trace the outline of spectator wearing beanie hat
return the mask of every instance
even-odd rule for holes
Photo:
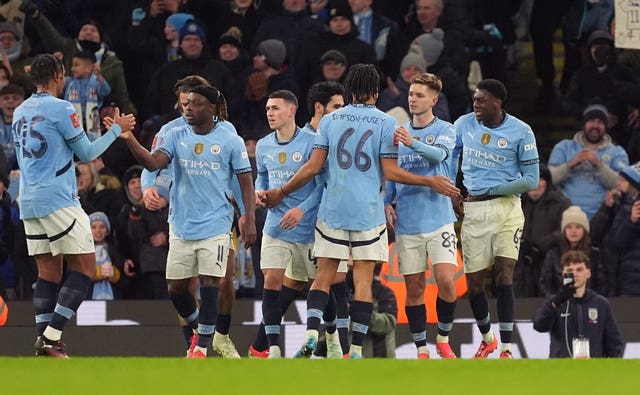
[[[152,76],[147,88],[143,108],[141,112],[141,119],[148,119],[154,116],[166,114],[174,110],[175,102],[174,85],[176,81],[189,75],[198,75],[206,79],[211,85],[216,87],[227,99],[227,103],[232,103],[239,99],[238,89],[234,86],[235,81],[229,69],[220,61],[212,58],[206,45],[206,34],[204,28],[197,21],[188,21],[180,30],[179,35],[181,58],[167,63],[159,67]]]
[[[203,27],[195,21],[188,21],[179,31],[179,42],[181,51],[183,56],[189,59],[196,59],[200,57],[206,44],[206,34]]]
[[[12,82],[21,85],[25,91],[31,92],[33,89],[29,76],[24,71],[25,66],[31,65],[32,58],[28,55],[31,48],[22,40],[22,35],[14,22],[0,22],[0,50],[3,52],[11,67],[11,74],[6,76],[10,77]]]
[[[629,182],[625,192],[621,197],[619,206],[613,206],[615,212],[609,234],[610,249],[615,252],[618,258],[617,274],[614,278],[618,294],[628,296],[640,296],[640,161],[632,166],[628,166],[622,169],[619,176]]]
[[[517,297],[536,297],[541,296],[539,288],[539,280],[546,253],[557,243],[558,234],[561,227],[562,214],[568,207],[572,205],[570,200],[554,187],[549,169],[546,164],[540,163],[540,180],[537,188],[522,195],[522,204],[525,221],[521,238],[520,252],[514,275],[514,285]]]
[[[185,13],[176,13],[169,16],[166,20],[164,30],[165,39],[168,41],[166,57],[166,62],[176,60],[179,56],[180,37],[179,33],[187,22],[194,19],[193,15]]]
[[[234,76],[236,82],[240,82],[251,71],[247,70],[252,66],[252,61],[245,49],[242,47],[241,42],[243,34],[236,26],[232,27],[219,38],[218,42],[217,53],[218,57],[229,69]]]
[[[313,45],[307,46],[299,58],[294,58],[295,68],[302,91],[306,91],[313,84],[324,80],[322,74],[321,66],[318,61],[324,53],[332,49],[340,52],[345,56],[347,69],[353,65],[361,63],[379,66],[374,47],[359,39],[357,27],[354,22],[351,7],[346,3],[328,8],[329,19],[328,24],[329,28],[316,35],[313,39]]]
[[[415,38],[410,46],[410,50],[422,54],[427,66],[427,72],[435,74],[441,78],[443,85],[443,89],[442,93],[446,96],[451,117],[454,120],[467,113],[470,108],[470,96],[466,81],[459,73],[455,71],[447,58],[443,56],[445,32],[439,28],[435,28],[432,32],[422,34]]]
[[[401,66],[401,72],[394,83],[389,77],[387,83],[388,87],[381,92],[376,105],[381,111],[387,112],[392,109],[398,107],[404,110],[408,118],[410,114],[408,102],[408,95],[411,79],[417,74],[426,72],[427,64],[423,58],[420,50],[416,48],[412,48],[406,56],[402,59]],[[446,121],[451,121],[448,105],[448,101],[446,95],[440,92],[437,105],[433,108],[433,114],[439,118]]]
[[[275,39],[269,39],[260,43],[256,48],[256,56],[260,57],[267,65],[278,71],[280,70],[285,60],[286,54],[286,48],[283,42],[279,40]]]
[[[606,107],[599,105],[590,105],[584,110],[582,124],[582,130],[578,131],[571,140],[567,139],[558,142],[553,148],[548,162],[554,184],[576,205],[580,206],[590,219],[594,215],[604,200],[606,191],[615,188],[619,172],[629,163],[628,155],[623,147],[614,144],[610,136],[606,133],[607,129],[606,123],[608,115]]]
[[[284,63],[287,56],[286,47],[282,41],[275,39],[268,39],[258,44],[253,59],[253,71],[247,78],[245,93],[246,104],[243,108],[245,112],[240,118],[244,119],[246,130],[260,130],[267,123],[265,108],[268,95],[277,90],[289,90],[299,97],[299,90],[297,82],[291,72]],[[295,117],[299,124],[304,123],[304,118],[298,113],[303,112],[301,104]]]
[[[346,76],[346,57],[340,51],[331,49],[327,51],[321,56],[320,60],[322,76],[325,81],[340,82],[341,84]]]
[[[569,207],[562,213],[561,222],[560,234],[557,239],[559,243],[550,249],[545,256],[545,261],[540,274],[540,289],[544,296],[548,298],[556,294],[562,288],[562,271],[561,256],[566,252],[570,250],[578,250],[583,252],[590,258],[591,266],[591,288],[601,294],[606,296],[608,292],[607,270],[602,260],[602,255],[600,249],[591,245],[590,230],[590,224],[586,214],[579,206],[574,205]]]
[[[95,247],[96,263],[96,273],[90,288],[87,294],[87,299],[92,300],[112,300],[118,298],[119,294],[119,289],[114,286],[121,281],[122,262],[114,242],[109,236],[111,233],[111,224],[106,214],[99,211],[89,215],[89,218]]]

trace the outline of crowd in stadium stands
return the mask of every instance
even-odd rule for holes
[[[230,120],[250,147],[269,131],[265,110],[268,94],[283,88],[295,93],[300,103],[295,122],[302,127],[310,118],[306,101],[308,88],[321,80],[342,82],[350,66],[361,62],[375,65],[381,77],[379,108],[408,121],[407,92],[412,76],[425,72],[437,74],[444,84],[435,115],[450,122],[471,111],[471,101],[478,65],[483,78],[496,78],[510,88],[508,69],[518,40],[532,39],[536,73],[541,83],[538,97],[530,99],[541,114],[560,102],[564,114],[576,117],[575,137],[556,143],[541,170],[540,187],[521,196],[526,219],[515,277],[516,296],[533,297],[554,294],[561,279],[560,256],[568,250],[581,249],[591,258],[591,288],[605,296],[640,295],[640,164],[630,165],[640,160],[640,50],[615,48],[614,1],[563,0],[551,1],[527,0],[166,0],[4,0],[0,2],[0,192],[0,294],[8,300],[31,299],[37,274],[33,259],[27,255],[23,224],[19,221],[18,170],[11,128],[15,108],[34,90],[29,78],[29,65],[35,54],[50,53],[63,59],[68,74],[64,98],[73,104],[90,139],[107,131],[102,119],[113,114],[115,108],[137,115],[137,138],[149,149],[160,127],[180,114],[174,91],[176,81],[189,75],[200,75],[227,97]],[[81,205],[99,229],[93,233],[99,255],[93,287],[87,298],[168,299],[163,276],[168,247],[167,207],[153,211],[144,207],[140,182],[141,169],[120,139],[95,161],[75,164]],[[556,88],[552,42],[557,28],[562,26],[565,57],[561,83]],[[261,297],[259,248],[252,248],[256,298]],[[167,200],[169,187],[160,182],[157,188]]]

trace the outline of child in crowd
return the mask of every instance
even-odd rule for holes
[[[83,127],[92,141],[101,136],[100,129],[99,109],[102,105],[104,98],[111,93],[111,88],[107,81],[103,78],[100,69],[100,64],[96,62],[95,54],[89,51],[81,51],[73,55],[71,70],[72,77],[66,77],[66,82],[64,90],[64,99],[72,103],[76,109],[79,116],[77,120]]]
[[[87,295],[87,299],[94,300],[112,300],[117,298],[118,291],[114,286],[121,280],[121,270],[122,264],[114,244],[107,241],[107,238],[111,231],[111,225],[108,218],[105,213],[98,211],[89,215],[92,233],[95,245],[96,263],[96,272],[92,286]]]

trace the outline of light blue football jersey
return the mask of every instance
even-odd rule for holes
[[[372,229],[385,223],[384,206],[382,191],[383,174],[380,162],[381,158],[397,159],[397,148],[393,144],[396,121],[388,115],[371,105],[351,104],[323,116],[319,125],[314,148],[327,150],[327,186],[323,194],[318,215],[330,228],[359,231]]]
[[[175,235],[186,240],[198,240],[230,232],[233,216],[233,208],[226,195],[232,177],[236,174],[251,172],[251,167],[243,140],[228,130],[229,122],[218,122],[212,131],[206,134],[196,134],[189,125],[168,129],[164,135],[157,138],[156,149],[168,156],[173,163],[170,168],[173,182],[170,197],[169,223]]]
[[[525,167],[535,165],[536,173],[539,160],[535,137],[533,132],[528,125],[515,117],[504,112],[504,121],[494,128],[489,128],[477,120],[474,113],[469,113],[459,118],[454,124],[457,137],[457,146],[462,146],[462,162],[463,182],[470,194],[476,196],[486,194],[488,190],[522,178],[522,173],[531,171]],[[527,191],[531,188],[524,187],[509,192],[513,194],[519,194]]]
[[[412,234],[429,233],[447,224],[455,222],[456,218],[450,198],[438,193],[427,187],[408,185],[387,181],[385,197],[385,203],[389,204],[397,197],[396,209],[397,219],[396,225],[397,233],[405,235]],[[411,147],[407,147],[401,144],[398,149],[398,165],[405,170],[421,176],[434,176],[439,175],[456,178],[450,174],[451,168],[451,153],[455,147],[456,136],[451,123],[436,118],[428,125],[421,128],[414,128],[410,121],[403,125],[411,134],[415,140]],[[440,158],[426,159],[430,155],[421,154],[425,146],[442,150]]]
[[[20,217],[24,219],[44,217],[59,209],[74,206],[80,206],[75,175],[74,153],[70,145],[75,141],[86,137],[76,110],[71,103],[54,97],[47,93],[35,93],[15,109],[12,129],[18,163],[21,172],[19,189],[20,205]]]
[[[256,161],[258,172],[256,183],[256,190],[278,189],[287,183],[304,163],[309,160],[314,146],[315,134],[303,129],[298,129],[289,142],[279,142],[275,131],[258,141],[256,148]],[[285,197],[279,205],[268,210],[263,232],[271,237],[293,243],[311,243],[314,239],[314,230],[323,186],[317,178]],[[283,230],[278,223],[287,211],[299,205],[305,213],[296,227],[290,230]]]
[[[183,115],[170,121],[161,127],[154,138],[151,150],[154,151],[157,140],[160,138],[164,137],[168,130],[177,127],[188,125]],[[244,213],[244,205],[241,194],[241,191],[237,177],[232,177],[230,185],[227,191],[228,196],[234,195],[241,212]],[[141,186],[143,190],[149,187],[153,187],[159,172],[158,170],[151,172],[145,169],[143,169],[141,177]],[[234,125],[227,121],[216,121],[225,126],[219,130],[231,133],[233,135],[238,135]],[[167,168],[170,169],[173,162],[168,164]],[[170,178],[171,171],[166,173]],[[170,179],[168,183],[172,183]]]

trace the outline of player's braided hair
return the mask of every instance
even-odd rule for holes
[[[227,103],[225,98],[221,92],[217,89],[215,87],[203,85],[198,85],[190,90],[190,92],[197,93],[203,96],[211,103],[215,105],[215,116],[221,121],[227,120],[228,116]]]
[[[345,94],[342,85],[336,82],[328,81],[324,81],[315,84],[309,89],[307,98],[307,102],[309,113],[313,117],[315,109],[314,106],[317,101],[324,106],[326,106],[334,95],[341,95],[344,97]]]
[[[44,55],[39,55],[32,61],[31,66],[30,73],[33,84],[37,86],[40,85],[47,85],[50,80],[54,79],[56,74],[64,74],[64,65],[60,59],[50,54],[42,54]]]
[[[370,64],[356,64],[351,67],[347,75],[344,83],[347,100],[351,103],[364,103],[370,99],[376,97],[379,91],[379,80],[380,78],[378,72],[374,66]]]

